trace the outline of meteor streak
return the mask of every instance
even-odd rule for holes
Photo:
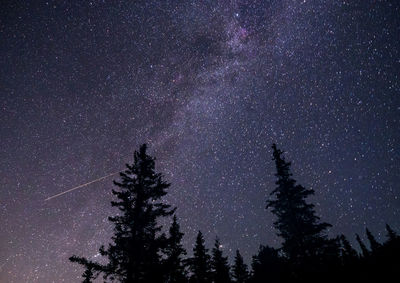
[[[47,201],[65,194],[71,192],[80,188],[85,187],[93,183],[100,181],[109,177],[115,175],[119,173],[124,170],[120,170],[120,171],[115,172],[91,181],[80,185],[65,191],[49,197],[44,200],[45,201]]]

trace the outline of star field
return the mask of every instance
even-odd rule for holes
[[[0,138],[0,282],[79,282],[82,269],[67,260],[73,254],[99,259],[98,248],[110,238],[112,230],[107,218],[117,211],[110,206],[113,177],[45,202],[48,197],[124,168],[124,164],[132,161],[134,149],[148,142],[150,154],[157,158],[156,167],[172,185],[165,200],[178,207],[177,215],[185,236],[184,241],[189,253],[198,229],[205,233],[208,248],[217,234],[230,258],[238,247],[248,262],[260,244],[278,246],[271,212],[265,210],[265,201],[274,187],[274,168],[270,147],[273,142],[286,151],[286,158],[292,161],[294,178],[306,187],[317,191],[312,199],[322,220],[331,223],[330,236],[343,233],[351,239],[367,227],[382,241],[386,222],[399,232],[400,196],[400,83],[400,6],[398,1],[249,0],[187,1],[5,1],[0,4]]]

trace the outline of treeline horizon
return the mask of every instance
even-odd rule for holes
[[[316,214],[314,204],[307,201],[307,197],[314,194],[314,190],[306,188],[296,182],[291,173],[291,162],[286,161],[282,151],[273,143],[272,148],[276,171],[276,187],[266,198],[266,208],[276,216],[274,227],[282,242],[281,247],[275,248],[261,243],[258,251],[252,258],[250,266],[245,263],[238,248],[232,265],[224,254],[220,240],[217,236],[211,251],[206,247],[203,234],[199,230],[193,248],[193,255],[188,258],[182,243],[183,233],[180,229],[179,221],[175,213],[176,209],[162,200],[171,184],[165,182],[163,174],[155,172],[155,159],[147,154],[147,145],[143,144],[134,154],[133,164],[126,164],[126,170],[120,173],[120,181],[113,181],[116,188],[111,191],[116,198],[110,205],[119,209],[120,213],[107,219],[114,225],[114,233],[108,246],[101,246],[98,253],[109,261],[105,265],[87,258],[74,255],[68,259],[83,266],[82,282],[89,283],[101,277],[107,282],[134,283],[138,282],[171,283],[217,283],[296,282],[362,282],[377,282],[398,277],[400,266],[400,236],[386,223],[386,241],[380,244],[366,227],[366,234],[369,244],[369,249],[359,235],[354,234],[361,252],[357,251],[343,234],[330,238],[327,234],[327,229],[333,225],[322,221]],[[172,217],[171,227],[163,227],[159,220]]]

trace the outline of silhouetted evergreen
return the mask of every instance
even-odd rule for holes
[[[387,233],[387,237],[389,241],[395,241],[398,237],[397,233],[388,225],[390,224],[386,224],[386,228],[385,226]]]
[[[92,280],[96,279],[99,273],[103,268],[102,266],[96,263],[90,261],[84,258],[80,258],[75,256],[73,256],[68,259],[72,262],[75,262],[85,266],[85,270],[82,276],[84,278],[83,283],[90,283],[93,281]]]
[[[127,170],[120,172],[121,182],[113,182],[120,190],[112,190],[117,200],[110,203],[119,209],[119,215],[108,218],[114,226],[114,233],[107,248],[100,247],[100,255],[106,257],[107,263],[101,264],[83,257],[71,256],[70,261],[82,265],[85,269],[82,275],[84,283],[93,282],[101,274],[107,282],[139,283],[156,283],[227,283],[232,282],[228,260],[223,254],[219,240],[216,238],[211,258],[206,248],[203,235],[199,230],[193,250],[193,258],[185,259],[186,252],[182,244],[183,236],[175,214],[167,237],[162,226],[158,224],[161,220],[174,214],[175,209],[162,202],[169,184],[163,181],[162,175],[155,172],[155,159],[146,154],[146,145],[142,145],[134,154],[134,164],[127,165]],[[239,283],[259,283],[263,282],[280,283],[294,282],[298,283],[359,282],[390,282],[397,276],[400,269],[400,236],[386,223],[387,240],[381,245],[366,227],[366,235],[370,244],[370,251],[365,245],[358,234],[355,235],[363,255],[358,254],[344,235],[329,240],[325,233],[330,224],[321,222],[314,209],[314,205],[305,200],[315,192],[297,184],[290,171],[291,163],[284,160],[283,154],[274,143],[272,147],[277,173],[277,186],[271,194],[271,199],[267,200],[267,206],[277,218],[274,225],[283,241],[280,249],[267,246],[260,246],[258,253],[252,257],[251,273],[237,249],[232,270],[233,281]]]
[[[358,258],[358,254],[356,250],[352,247],[350,243],[344,235],[342,235],[338,238],[340,238],[341,248],[341,256],[344,262],[344,264],[347,264],[353,262]]]
[[[190,282],[203,283],[207,283],[211,282],[211,273],[210,256],[205,246],[205,242],[201,231],[199,231],[197,236],[195,245],[193,249],[193,257],[189,261],[189,267],[192,273],[190,280]]]
[[[231,282],[230,277],[230,266],[229,266],[227,257],[224,257],[221,249],[221,245],[218,238],[216,238],[215,242],[214,247],[212,250],[212,261],[211,259],[212,274],[213,282],[216,283],[227,283]]]
[[[165,250],[166,257],[164,266],[165,278],[166,282],[177,283],[183,282],[187,282],[186,273],[185,269],[183,256],[187,254],[181,243],[182,238],[184,234],[180,231],[180,227],[178,223],[175,215],[174,215],[172,224],[169,230],[169,235],[166,249]]]
[[[318,262],[324,257],[328,247],[333,244],[327,238],[325,234],[325,230],[332,225],[324,222],[320,223],[320,218],[316,215],[313,204],[305,202],[307,197],[314,194],[314,190],[305,188],[301,185],[297,185],[291,174],[290,169],[291,163],[284,160],[286,159],[282,156],[283,152],[277,148],[273,143],[273,159],[275,161],[277,172],[275,175],[278,179],[276,182],[277,186],[270,195],[275,198],[267,200],[267,208],[272,208],[272,213],[276,215],[277,219],[273,224],[278,231],[278,235],[283,238],[282,249],[285,256],[289,259],[291,263],[298,264],[311,260]]]
[[[390,225],[386,225],[386,229],[388,232],[388,240],[382,244],[379,250],[379,257],[378,261],[382,267],[380,273],[384,273],[388,278],[393,277],[392,274],[395,275],[399,273],[400,267],[400,238],[395,231],[391,229]],[[389,280],[386,281],[389,282]]]
[[[359,245],[362,252],[362,255],[364,258],[369,256],[369,251],[363,242],[358,234],[356,234],[356,239]]]
[[[366,228],[366,234],[368,239],[370,243],[370,247],[373,252],[378,250],[380,248],[381,244],[378,243],[375,238],[369,230],[370,229]]]
[[[236,255],[234,260],[234,264],[232,268],[232,275],[236,283],[243,283],[247,282],[248,278],[249,278],[249,274],[247,265],[244,262],[243,258],[240,253],[239,250],[236,250]]]
[[[284,261],[279,255],[278,250],[268,246],[260,246],[259,250],[257,255],[253,256],[252,261],[252,271],[251,278],[250,282],[285,282],[285,279],[288,279],[289,274],[284,274],[285,271],[289,273],[291,272],[285,268],[287,267]]]
[[[93,279],[97,278],[94,276],[93,269],[89,267],[88,266],[82,276],[84,279],[83,283],[92,283],[92,279]]]
[[[160,253],[166,245],[166,238],[164,234],[160,233],[162,227],[157,224],[157,219],[172,215],[174,210],[170,210],[170,205],[165,204],[161,200],[170,184],[164,182],[161,174],[155,172],[155,164],[154,159],[146,153],[147,148],[146,145],[142,145],[139,151],[135,151],[134,156],[134,162],[132,165],[126,164],[127,170],[120,173],[122,181],[113,183],[121,189],[112,191],[118,200],[111,202],[112,206],[119,208],[121,214],[108,219],[114,224],[114,233],[112,241],[106,249],[103,245],[100,249],[100,254],[108,258],[108,264],[98,269],[104,274],[104,277],[126,283],[137,282],[162,282],[162,263]],[[83,264],[79,261],[87,260],[83,258],[73,257],[74,261]]]
[[[365,230],[371,246],[371,251],[366,250],[365,244],[362,248],[364,256],[359,260],[358,269],[352,270],[363,282],[392,282],[395,277],[397,276],[400,269],[400,240],[398,239],[390,240],[390,238],[382,244],[378,243],[368,229]],[[357,234],[357,242],[362,243],[360,238]]]

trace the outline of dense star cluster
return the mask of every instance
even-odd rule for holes
[[[0,282],[79,282],[82,268],[67,261],[69,256],[76,254],[99,260],[98,248],[110,239],[111,227],[107,217],[117,212],[110,206],[112,182],[116,175],[45,202],[48,197],[122,169],[125,163],[132,162],[134,150],[142,143],[148,143],[150,155],[157,157],[156,167],[171,184],[166,200],[176,207],[186,247],[190,253],[198,231],[202,231],[208,248],[212,248],[213,240],[218,235],[224,252],[232,261],[238,247],[247,263],[262,243],[277,247],[280,242],[273,227],[274,217],[265,207],[268,194],[275,188],[271,144],[275,143],[286,152],[286,158],[293,161],[293,173],[300,184],[316,191],[312,199],[322,220],[332,224],[330,236],[343,231],[353,242],[355,232],[363,235],[366,226],[382,241],[386,222],[398,231],[400,227],[400,82],[400,1],[345,0],[339,1],[311,0],[225,0],[209,1],[154,0],[124,1],[3,1],[0,5],[0,136]]]

